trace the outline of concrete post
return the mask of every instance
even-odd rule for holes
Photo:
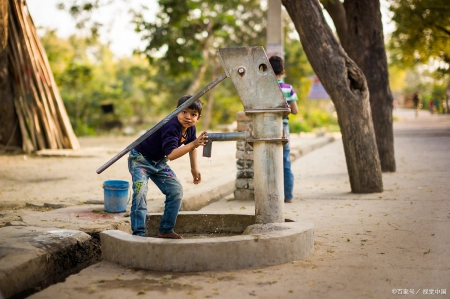
[[[268,57],[276,55],[284,59],[283,34],[282,17],[281,4],[281,0],[268,0],[267,21],[267,45],[266,50]]]
[[[284,222],[283,208],[284,204],[282,144],[287,141],[283,136],[282,123],[282,117],[290,111],[285,100],[269,62],[267,56],[262,47],[237,48],[219,49],[218,56],[227,75],[233,82],[238,92],[244,107],[244,111],[252,121],[252,129],[246,141],[253,144],[255,207],[256,223],[260,224]]]
[[[256,223],[260,224],[284,222],[284,198],[283,175],[283,152],[281,139],[283,134],[282,123],[282,113],[270,112],[265,113],[252,113],[251,117],[253,125],[253,136],[255,140],[279,140],[270,142],[260,141],[253,143],[254,178],[255,209]]]

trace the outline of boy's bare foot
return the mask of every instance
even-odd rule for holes
[[[165,234],[159,233],[158,231],[157,238],[161,238],[178,239],[182,239],[184,238],[180,235],[174,232],[169,233]]]

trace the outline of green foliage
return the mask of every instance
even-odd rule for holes
[[[402,102],[401,96],[405,99],[403,104],[407,107],[412,105],[411,99],[413,94],[418,92],[424,109],[428,109],[429,103],[435,99],[445,99],[444,86],[449,83],[450,75],[450,2],[446,0],[410,0],[406,1],[392,0],[390,9],[393,14],[392,20],[396,23],[397,27],[393,33],[388,44],[388,48],[390,52],[391,62],[389,70],[391,87],[394,95]]]
[[[307,99],[312,83],[310,77],[314,75],[312,68],[307,59],[300,42],[297,37],[293,37],[287,30],[285,36],[285,64],[286,76],[284,79],[285,82],[291,84],[294,88],[299,99],[298,103],[299,113],[296,115],[290,115],[289,125],[291,133],[308,132],[312,132],[319,129],[330,131],[339,131],[337,120],[330,112],[328,105],[331,105],[331,101],[313,101]]]
[[[286,75],[284,79],[285,81],[293,86],[297,93],[300,99],[306,99],[310,87],[311,81],[306,78],[314,75],[314,73],[298,38],[292,38],[288,36],[285,40],[285,46],[284,44],[285,52],[285,71]]]
[[[53,32],[47,32],[44,44],[58,84],[72,123],[77,134],[91,134],[100,132],[99,128],[106,121],[120,120],[133,126],[136,130],[147,129],[175,109],[178,98],[184,95],[194,81],[199,80],[200,89],[223,71],[215,55],[216,49],[224,47],[265,45],[265,11],[257,0],[204,1],[190,0],[159,0],[160,11],[155,22],[147,22],[140,13],[136,12],[134,20],[136,30],[148,44],[144,52],[151,66],[139,56],[118,60],[114,59],[107,46],[100,44],[94,35],[87,39],[73,37],[67,40],[57,38]],[[285,29],[285,52],[286,82],[293,85],[299,97],[299,116],[291,116],[293,132],[313,130],[334,121],[316,113],[311,113],[310,107],[316,107],[306,99],[311,83],[308,77],[314,74],[299,41],[291,22]],[[219,124],[233,123],[236,113],[242,109],[242,105],[231,80],[225,80],[201,99],[205,103],[204,117],[208,106],[212,105],[210,129]],[[91,12],[108,4],[106,0],[93,1],[86,0],[79,2],[73,1],[71,6],[60,6],[69,11],[79,22],[79,28],[92,26],[88,21]],[[114,114],[104,115],[101,110],[101,104],[112,103],[115,108]],[[197,72],[206,65],[205,75],[200,76]]]
[[[332,105],[331,100],[325,101],[313,101],[307,100],[303,105],[299,106],[299,112],[296,116],[290,115],[289,118],[289,124],[291,133],[307,132],[311,132],[319,130],[324,131],[335,132],[340,130],[334,110]]]
[[[439,64],[437,69],[438,73],[450,74],[450,2],[447,0],[391,0],[391,5],[390,9],[393,14],[392,20],[396,23],[397,27],[392,34],[389,45],[389,49],[391,53],[391,58],[394,62],[401,63],[403,66],[410,67],[418,63],[426,64],[431,60],[435,60]]]
[[[133,116],[137,117],[136,122],[144,123],[146,116],[153,112],[161,109],[156,103],[160,101],[150,95],[156,94],[157,87],[153,79],[155,72],[150,70],[146,61],[137,57],[115,61],[112,54],[107,47],[99,43],[73,36],[68,39],[58,38],[52,31],[48,31],[41,39],[45,49],[59,89],[74,130],[77,135],[91,135],[101,130],[105,121],[122,121]],[[103,103],[110,103],[114,105],[114,112],[111,116],[103,114],[101,108]],[[161,104],[165,108],[165,104]]]
[[[404,74],[400,80],[398,80],[401,84],[397,90],[393,89],[395,96],[399,97],[400,102],[406,107],[412,107],[412,95],[417,92],[424,109],[429,109],[430,102],[435,102],[436,110],[439,113],[444,112],[444,107],[447,108],[442,103],[446,98],[446,87],[449,82],[445,75],[442,79],[437,79],[433,70],[420,68],[416,67],[417,68],[410,68],[402,71]]]
[[[390,66],[389,64],[389,83],[392,93],[395,94],[400,93],[406,86],[405,78],[406,76],[406,70],[402,68],[395,64],[391,64]]]
[[[299,121],[290,121],[289,124],[289,128],[291,133],[310,132],[312,132],[312,128],[309,126],[307,122]]]
[[[265,27],[263,23],[265,13],[257,0],[202,1],[188,0],[159,0],[160,11],[155,22],[146,22],[138,12],[135,17],[136,29],[148,43],[145,53],[152,64],[157,62],[160,56],[161,67],[171,76],[191,75],[204,63],[202,53],[204,48],[217,49],[223,47],[264,45]]]
[[[293,118],[290,116],[289,124],[291,133],[307,132],[311,132],[319,130],[323,130],[331,132],[340,131],[339,126],[337,120],[335,116],[325,109],[320,107],[319,108],[317,104],[313,104],[317,107],[310,107],[310,109],[302,111],[300,116]]]
[[[212,111],[212,118],[211,127],[213,128],[219,124],[227,124],[231,123],[235,121],[236,113],[243,110],[243,107],[235,89],[234,85],[231,80],[224,80],[217,89],[214,94],[215,99]]]
[[[436,113],[441,113],[445,112],[447,108],[446,105],[445,101],[447,97],[446,92],[446,86],[444,85],[438,85],[436,84],[431,86],[427,93],[424,94],[422,98],[422,102],[424,109],[428,109],[431,101],[434,104]]]
[[[178,1],[170,0],[159,0],[160,11],[155,22],[147,22],[140,13],[135,13],[136,30],[149,44],[143,52],[148,58],[152,66],[158,70],[157,82],[160,96],[168,101],[176,99],[185,94],[194,82],[198,83],[196,92],[216,77],[222,72],[216,53],[219,48],[237,46],[252,46],[265,44],[265,12],[260,5],[260,1],[255,0],[207,1],[185,0]],[[203,121],[210,119],[209,127],[214,128],[217,124],[229,123],[233,122],[237,111],[242,110],[242,106],[232,83],[225,80],[201,99],[205,103],[205,108],[212,104],[211,115],[205,116],[207,109],[203,112]],[[199,73],[204,68],[205,74]]]

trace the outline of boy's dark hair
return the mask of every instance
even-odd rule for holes
[[[278,56],[271,56],[269,59],[269,61],[275,74],[275,75],[279,75],[283,72],[284,68],[284,63],[282,58]]]
[[[199,99],[197,99],[186,108],[197,111],[199,114],[200,115],[201,115],[203,104]],[[192,97],[192,95],[184,95],[186,96],[182,96],[178,101],[177,107],[181,106],[184,103]]]

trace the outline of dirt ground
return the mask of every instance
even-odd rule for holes
[[[280,265],[258,269],[248,269],[225,272],[174,273],[129,269],[104,261],[90,267],[73,276],[30,297],[37,298],[276,298],[401,298],[405,295],[417,298],[450,298],[450,116],[422,115],[418,118],[411,117],[413,111],[402,111],[395,125],[395,145],[397,172],[383,174],[384,192],[373,194],[352,194],[350,189],[342,144],[339,140],[312,152],[292,163],[295,176],[295,201],[284,206],[287,218],[309,220],[315,225],[315,252],[306,259]],[[75,204],[89,198],[100,198],[102,193],[101,185],[105,177],[92,172],[118,151],[113,151],[91,158],[37,158],[10,156],[0,156],[0,187],[3,219],[14,216],[12,207],[23,208],[23,202]],[[230,196],[201,209],[204,211],[230,211],[247,213],[254,210],[254,203],[249,201],[236,201]],[[108,173],[108,178],[128,179],[124,158]],[[103,141],[86,139],[80,141],[93,147],[103,146]],[[126,138],[119,138],[125,147],[131,141]],[[72,183],[69,195],[65,189],[68,180]],[[38,159],[32,168],[26,159]],[[84,188],[87,184],[93,188]]]
[[[101,173],[97,175],[96,170],[133,142],[137,137],[112,136],[106,137],[85,137],[79,138],[81,150],[66,154],[70,156],[60,156],[64,153],[51,154],[55,151],[47,151],[44,156],[32,155],[0,155],[0,227],[12,221],[18,220],[21,216],[38,211],[43,211],[103,200],[103,181],[115,179],[131,182],[131,177],[128,171],[127,162],[128,153]],[[231,178],[235,177],[235,168],[228,167],[230,160],[235,160],[236,148],[235,142],[221,142],[220,146],[214,145],[211,158],[202,157],[201,149],[198,149],[198,164],[205,182],[210,182],[221,179],[225,176]],[[192,181],[192,174],[186,168],[190,169],[188,154],[170,163],[183,185],[185,194],[195,190],[196,186],[204,187],[204,185],[194,185]],[[164,196],[155,185],[149,184],[148,200],[149,211],[153,208],[158,209],[164,200]]]

